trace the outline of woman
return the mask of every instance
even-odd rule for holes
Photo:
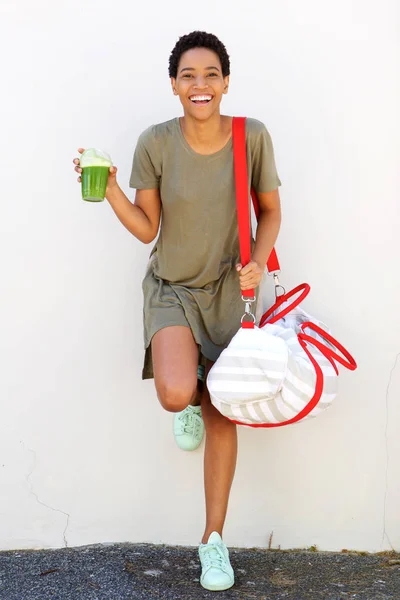
[[[174,434],[180,449],[193,450],[200,444],[205,426],[206,434],[204,473],[206,505],[206,525],[199,552],[202,567],[201,584],[207,590],[226,590],[234,584],[234,575],[222,534],[237,457],[237,427],[222,416],[211,404],[205,381],[210,368],[238,329],[243,310],[240,290],[258,288],[266,261],[275,243],[280,225],[279,178],[276,171],[271,139],[264,125],[255,119],[246,119],[246,134],[249,181],[257,193],[261,210],[251,262],[243,268],[240,263],[233,166],[232,117],[219,114],[222,96],[229,91],[230,62],[225,46],[212,34],[196,31],[180,38],[172,51],[169,61],[169,73],[173,94],[178,96],[183,108],[183,116],[149,127],[139,137],[134,155],[130,184],[136,190],[135,203],[131,203],[116,181],[117,167],[110,168],[106,197],[120,221],[133,235],[146,244],[154,241],[162,224],[143,282],[145,355],[143,378],[154,378],[158,398],[164,409],[174,413]],[[79,159],[74,159],[75,168],[80,174]]]

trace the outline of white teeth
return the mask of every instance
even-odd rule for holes
[[[191,99],[191,101],[198,101],[211,100],[212,98],[212,96],[193,96],[189,99]]]

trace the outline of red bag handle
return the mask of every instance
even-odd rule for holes
[[[338,374],[338,370],[334,360],[351,371],[355,370],[357,367],[357,363],[350,353],[331,335],[316,324],[309,321],[302,323],[301,328],[303,333],[299,334],[299,338],[313,343],[320,351],[333,365],[337,374]],[[341,353],[342,356],[318,340],[304,333],[305,329],[309,329],[314,331],[317,333]]]
[[[251,246],[250,242],[251,236],[248,183],[247,157],[246,154],[246,131],[245,127],[246,117],[233,117],[232,126],[233,153],[234,161],[234,168],[238,222],[240,253],[240,258],[243,266],[247,265],[251,259]],[[269,272],[280,271],[279,262],[274,248],[267,262],[267,267]],[[254,189],[250,189],[257,220],[260,212],[258,200]],[[245,298],[254,298],[254,289],[244,290],[242,296]]]
[[[309,293],[311,288],[310,288],[309,284],[303,283],[298,286],[289,292],[278,297],[278,298],[274,305],[263,315],[260,321],[259,328],[263,327],[267,323],[272,324],[285,316],[292,310],[296,307],[306,298]],[[294,296],[300,292],[302,292],[295,300],[284,309],[271,318],[270,318],[273,314],[282,304],[286,302]]]

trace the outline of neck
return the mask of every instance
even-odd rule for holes
[[[218,112],[205,121],[198,120],[189,115],[185,114],[185,116],[181,118],[181,126],[186,138],[194,143],[198,145],[206,145],[211,142],[211,143],[220,136],[223,131],[223,118]]]

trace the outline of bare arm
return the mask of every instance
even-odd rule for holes
[[[117,171],[117,166],[112,166],[109,170],[106,192],[105,196],[109,202],[120,222],[138,239],[142,242],[147,244],[152,242],[155,238],[158,232],[161,212],[161,200],[158,188],[137,190],[134,204],[129,200],[119,186],[116,179]],[[80,184],[82,171],[79,158],[75,158],[73,162],[75,165],[75,171],[79,174],[78,181]],[[80,154],[84,153],[84,148],[77,148]]]
[[[281,221],[281,212],[279,192],[278,189],[267,193],[257,193],[257,197],[259,201],[260,211],[256,233],[256,243],[252,258],[260,267],[264,271],[266,262],[268,259],[275,244],[279,232]]]
[[[120,221],[126,228],[131,233],[142,242],[146,244],[150,243],[156,238],[159,227],[161,211],[161,201],[158,189],[146,189],[136,190],[135,202],[133,204],[121,189],[117,183],[107,188],[106,193],[106,198]]]
[[[253,254],[250,262],[244,267],[240,264],[235,267],[239,273],[241,289],[244,290],[256,288],[260,283],[263,274],[265,269],[266,262],[275,244],[279,232],[281,221],[281,212],[279,191],[276,189],[271,192],[265,193],[257,193],[257,197],[259,201],[260,211],[256,234],[256,242]]]

